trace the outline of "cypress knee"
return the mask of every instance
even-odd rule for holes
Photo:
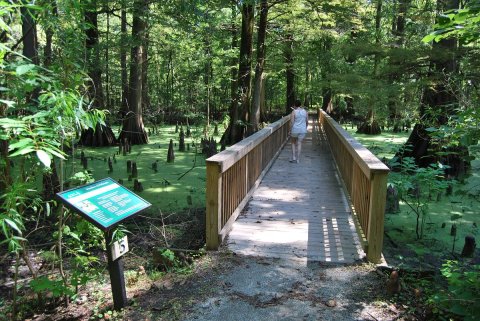
[[[137,192],[141,192],[143,191],[143,187],[141,182],[138,181],[138,179],[135,179],[134,182],[134,191]]]
[[[132,162],[132,176],[133,178],[137,178],[138,177],[138,173],[137,166],[136,162]]]
[[[465,237],[465,242],[461,255],[463,257],[473,257],[475,251],[476,245],[476,241],[474,236],[470,235],[469,235]]]
[[[167,156],[167,162],[170,163],[174,162],[175,157],[174,154],[174,150],[173,141],[171,138],[169,145]]]
[[[184,138],[185,140],[185,135],[183,129],[181,129],[179,137],[179,151],[184,152],[185,150],[185,143]]]

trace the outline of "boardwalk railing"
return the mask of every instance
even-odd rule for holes
[[[383,163],[367,149],[347,133],[344,129],[322,110],[319,110],[318,117],[318,121],[324,132],[331,147],[331,150],[349,196],[360,231],[363,246],[369,261],[377,263],[381,260],[381,256],[383,244],[384,224],[384,215],[386,199],[387,179],[389,168]]]
[[[206,190],[206,239],[207,249],[217,249],[225,237],[231,229],[232,225],[267,171],[286,142],[288,137],[290,116],[286,116],[249,137],[206,160],[207,179]]]

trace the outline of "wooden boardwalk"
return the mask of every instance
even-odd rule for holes
[[[304,140],[299,164],[289,162],[291,155],[291,147],[289,142],[284,148],[237,219],[227,239],[227,246],[233,252],[244,255],[299,260],[313,262],[352,263],[363,258],[365,255],[361,248],[348,202],[341,185],[328,144],[323,136],[318,130],[317,124],[310,121],[309,132]]]

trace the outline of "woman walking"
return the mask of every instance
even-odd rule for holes
[[[292,159],[289,161],[292,163],[299,163],[302,142],[307,132],[308,122],[308,114],[301,104],[300,100],[295,100],[295,107],[291,115],[291,133],[292,155]]]

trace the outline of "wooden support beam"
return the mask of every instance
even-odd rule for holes
[[[388,171],[373,172],[371,179],[370,202],[370,207],[367,237],[368,244],[367,253],[367,258],[370,262],[379,263],[381,260],[383,244],[384,224],[384,218],[386,198],[387,184]]]
[[[207,167],[206,196],[206,245],[208,250],[217,250],[220,244],[219,236],[221,227],[221,214],[222,194],[221,190],[222,186],[222,175],[219,164],[215,162],[211,162],[207,161]]]

